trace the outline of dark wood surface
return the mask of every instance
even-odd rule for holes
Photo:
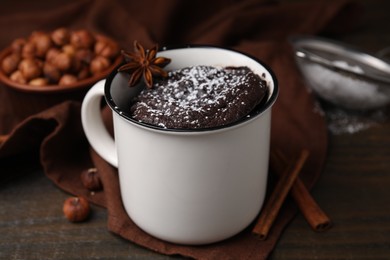
[[[353,134],[334,135],[330,133],[328,155],[323,173],[312,191],[314,197],[333,220],[334,226],[325,233],[316,233],[311,230],[302,216],[298,214],[284,232],[271,255],[270,259],[390,259],[390,119],[366,130]],[[62,212],[62,203],[69,195],[60,190],[47,179],[41,169],[31,170],[19,170],[15,172],[10,171],[10,176],[17,176],[0,185],[0,259],[155,259],[170,259],[181,258],[160,255],[133,244],[107,231],[107,215],[105,209],[93,206],[93,213],[88,221],[80,224],[71,224],[64,219]],[[390,1],[377,1],[361,0],[366,12],[362,19],[365,21],[352,32],[340,37],[340,40],[359,46],[368,51],[374,52],[390,45]]]

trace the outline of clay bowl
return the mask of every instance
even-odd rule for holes
[[[66,86],[57,85],[39,86],[34,86],[15,82],[9,79],[0,67],[0,96],[3,116],[4,118],[4,110],[9,114],[6,116],[13,119],[7,121],[18,122],[30,116],[37,113],[68,100],[81,101],[91,86],[98,81],[104,78],[122,62],[122,58],[119,54],[108,68],[103,71],[83,80],[77,82]],[[3,49],[0,53],[0,64],[5,57],[11,53],[11,48],[10,47]]]

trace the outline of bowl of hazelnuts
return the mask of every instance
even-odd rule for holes
[[[17,38],[6,48],[0,52],[0,84],[5,86],[5,93],[11,101],[19,104],[15,112],[17,117],[24,117],[38,112],[66,100],[76,100],[81,101],[88,89],[97,81],[106,77],[122,60],[118,44],[111,38],[83,29],[70,29],[62,27],[49,32],[35,31],[25,38]]]

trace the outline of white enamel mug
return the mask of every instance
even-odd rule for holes
[[[129,114],[129,102],[132,91],[127,84],[127,76],[115,71],[104,81],[98,82],[87,94],[82,105],[82,123],[87,137],[91,145],[99,155],[111,164],[118,168],[121,194],[124,207],[130,218],[143,230],[153,236],[166,241],[182,244],[206,244],[226,239],[245,229],[255,218],[262,207],[266,191],[270,143],[271,109],[278,95],[277,81],[271,70],[259,61],[242,53],[231,50],[207,46],[187,46],[182,48],[164,49],[157,54],[172,59],[171,63],[164,69],[171,70],[196,65],[229,66],[247,66],[257,74],[265,76],[269,89],[267,101],[255,109],[250,115],[230,125],[208,129],[185,130],[165,129],[136,121]],[[112,110],[115,142],[103,125],[100,113],[100,102],[103,95]]]

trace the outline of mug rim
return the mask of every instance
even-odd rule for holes
[[[267,101],[261,104],[259,108],[254,108],[248,115],[241,118],[240,119],[228,124],[205,128],[195,128],[191,129],[175,128],[165,128],[139,121],[131,117],[131,115],[124,111],[118,111],[115,103],[111,95],[110,88],[112,82],[118,73],[118,69],[123,63],[119,65],[113,70],[111,72],[106,79],[104,89],[104,97],[111,110],[121,117],[141,127],[145,127],[154,130],[166,132],[203,132],[214,131],[234,127],[232,126],[237,126],[254,119],[261,115],[271,107],[275,102],[279,93],[278,81],[272,69],[262,61],[255,57],[246,53],[229,48],[212,45],[194,44],[184,44],[180,45],[172,45],[160,47],[158,52],[171,50],[186,49],[192,49],[196,48],[203,49],[216,49],[228,51],[243,55],[253,60],[263,66],[270,75],[273,83],[273,90]]]

